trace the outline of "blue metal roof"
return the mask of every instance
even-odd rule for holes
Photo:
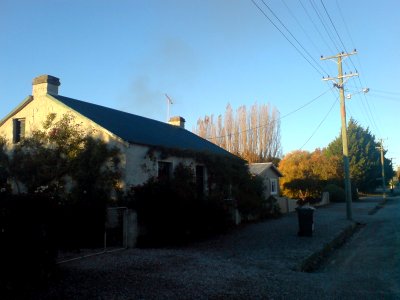
[[[232,154],[220,147],[196,135],[189,131],[182,128],[158,121],[98,105],[58,95],[50,95],[55,99],[96,123],[127,142],[137,144],[163,147],[184,150],[190,150],[200,152],[207,152],[215,154],[234,156]]]

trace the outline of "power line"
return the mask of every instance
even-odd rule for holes
[[[376,111],[376,109],[371,110],[371,108],[366,94],[364,92],[362,96],[360,96],[361,102],[362,107],[369,122],[381,136],[381,133],[374,116],[374,113],[371,111]],[[356,88],[359,93],[362,89],[367,87],[368,86],[364,83],[366,82],[361,81],[361,76],[358,77],[359,86],[355,81]],[[360,65],[360,68],[362,72],[361,62],[357,55],[357,59]],[[357,69],[354,64],[354,62],[350,59],[351,62],[355,69]]]
[[[334,52],[328,44],[325,39],[321,32],[319,31],[318,27],[315,23],[313,19],[304,5],[301,0],[299,0],[299,2],[305,12],[315,29],[318,33],[321,39],[325,44],[330,51],[330,52]]]
[[[328,16],[335,31],[345,51],[348,52],[335,26],[322,0],[320,0],[323,6],[325,11]],[[339,13],[345,26],[347,32],[354,47],[355,44],[352,39],[348,28],[337,1],[336,2],[337,6],[339,10]],[[358,70],[353,62],[351,57],[349,57],[350,61],[355,69]],[[359,59],[358,57],[357,55],[357,59]]]
[[[378,127],[377,126],[367,100],[365,95],[364,93],[364,97],[366,104],[367,109],[366,109],[363,101],[361,101],[361,103],[366,113],[367,118],[368,118],[372,125],[375,125],[375,128],[379,131]],[[345,45],[344,44],[342,39],[339,34],[333,21],[323,1],[324,0],[320,0],[325,12],[329,19],[331,23],[331,24],[335,31],[337,36],[339,39],[345,51],[348,52]],[[349,57],[351,63],[356,70],[357,73],[357,68],[354,63],[351,57]],[[363,85],[360,78],[357,79],[360,83],[360,87],[357,88],[361,90]],[[371,119],[370,117],[371,114]]]
[[[328,29],[323,19],[316,6],[316,5],[313,0],[309,0],[310,3],[317,16],[319,19],[329,38],[332,42],[337,51],[337,52],[341,52],[337,46],[336,42],[333,38],[330,31]]]
[[[364,94],[360,97],[362,106],[365,112],[365,114],[371,125],[372,126],[374,126],[376,131],[381,135],[379,127],[378,127],[373,114],[366,95],[363,93]],[[343,16],[342,11],[340,8],[338,1],[336,0],[336,5],[339,11],[339,13],[345,26],[346,30],[351,42],[353,42],[352,43],[353,48],[355,44],[350,33],[349,29]],[[359,81],[361,87],[359,87],[356,82],[355,84],[357,85],[357,89],[361,91],[362,87],[368,87],[365,83],[361,81],[361,76],[358,77],[358,83]],[[363,73],[363,71],[361,61],[358,55],[357,56],[357,60],[362,73]],[[357,69],[353,61],[350,56],[350,61],[355,69]]]
[[[270,22],[284,37],[307,62],[320,74],[321,74],[317,67],[326,73],[326,72],[314,59],[300,42],[292,33],[288,28],[274,12],[268,4],[263,0],[261,0],[265,7],[263,10],[254,0],[251,0],[253,3]],[[345,44],[327,8],[322,0],[320,1],[325,12],[326,16],[323,16],[314,0],[309,0],[309,2],[322,25],[328,37],[339,53],[341,52],[338,47],[337,40],[347,53],[347,50]],[[367,118],[371,124],[375,126],[376,130],[380,131],[375,121],[374,115],[364,93],[361,99],[361,104]],[[315,23],[303,3],[299,0],[300,3],[307,15],[324,42],[329,47]],[[281,0],[286,7],[301,29],[305,31],[284,0]],[[279,23],[279,25],[266,13],[265,8],[267,8],[269,12]],[[357,73],[357,68],[350,56],[350,61]],[[359,77],[358,79],[360,84],[359,91],[364,86]],[[309,35],[305,32],[306,35],[313,45],[315,45]],[[351,36],[346,24],[346,28],[351,40]],[[346,60],[344,61],[347,67],[349,67]],[[279,119],[281,119],[287,116],[286,114]],[[327,17],[329,20],[328,24],[326,23]],[[342,19],[344,19],[342,13],[341,15]],[[311,57],[311,61],[307,56]],[[357,82],[354,84],[358,85]],[[287,33],[284,32],[285,29]],[[335,93],[331,90],[333,94]]]
[[[300,148],[300,150],[308,143],[318,130],[327,118],[330,113],[337,102],[338,98],[335,98],[335,99],[326,115],[324,117],[318,125],[311,135],[306,141]]]
[[[335,25],[334,24],[332,19],[326,8],[325,4],[324,4],[323,0],[320,0],[321,3],[323,7],[325,12],[329,19],[331,24],[334,29],[336,34],[339,39],[340,42],[343,47],[343,49],[346,51],[344,52],[348,52],[337,30]],[[349,57],[350,59],[351,61],[351,57]],[[354,64],[353,66],[355,67]]]
[[[304,28],[301,23],[297,18],[295,15],[286,3],[285,0],[281,0],[286,8],[289,12],[292,17],[296,22],[299,27],[310,42],[316,50],[320,53],[322,53],[311,38],[310,36]]]
[[[322,16],[319,12],[317,8],[317,6],[314,0],[309,0],[313,8],[320,20],[325,30],[336,49],[339,53],[341,52],[337,46],[336,41],[332,36],[333,35],[331,30],[328,30],[328,26],[326,26],[325,22]],[[323,2],[323,0],[320,0],[326,15],[327,15],[330,22],[344,50],[347,54],[348,52],[339,34],[327,9]],[[351,57],[349,57],[350,60],[355,70],[357,73],[357,69],[352,61]],[[346,60],[344,62],[347,67],[350,68]]]
[[[367,98],[365,97],[365,93],[359,91],[363,89],[357,86],[356,89],[356,91],[352,91],[357,95],[363,93],[363,96],[360,96],[359,98],[361,102],[361,111],[362,111],[364,116],[368,122],[367,123],[374,127],[376,131],[379,131],[379,129],[373,117],[372,111],[371,110],[369,106]]]
[[[312,103],[324,95],[328,92],[333,90],[333,87],[329,88],[329,89],[325,91],[321,94],[305,104],[293,111],[284,115],[285,116],[280,117],[279,120],[280,120],[298,111]]]
[[[290,112],[280,117],[273,121],[275,122],[279,121],[286,117],[300,110],[314,102],[318,99],[320,98],[334,88],[330,88],[311,100],[306,103],[293,111]],[[206,137],[207,140],[219,139],[222,138],[229,137],[241,134],[253,130],[269,126],[268,124],[264,124],[262,125],[256,126],[242,131],[225,135],[212,137]]]
[[[365,94],[363,94],[363,97],[366,104],[368,110],[371,116],[372,120],[372,125],[374,125],[375,129],[376,129],[380,136],[382,136],[382,134],[375,120],[374,115],[372,112],[371,108],[369,104],[369,102]],[[375,107],[373,107],[373,112],[374,111],[376,111]],[[373,103],[371,103],[372,105],[373,106]]]
[[[363,118],[364,122],[364,124],[367,124],[368,128],[369,128],[378,135],[379,130],[376,124],[373,120],[370,113],[367,108],[365,104],[364,105],[364,100],[362,96],[360,96],[352,103],[356,103],[360,106],[361,105],[361,108],[356,109],[357,112],[360,112],[360,118],[358,118],[358,120],[361,120],[361,117]],[[357,120],[357,118],[355,118],[356,120]]]
[[[344,25],[348,35],[352,43],[352,45],[356,45],[355,44],[353,40],[347,25],[344,17],[343,16],[341,9],[337,0],[336,0],[336,4],[339,11],[339,13],[341,17],[342,21]]]
[[[375,97],[376,98],[389,100],[396,101],[400,101],[400,96],[397,97],[393,96],[394,97],[388,96],[377,95],[373,93],[371,93],[373,94],[369,96],[371,97]]]
[[[343,48],[346,53],[348,52],[344,43],[334,23],[332,18],[331,17],[323,1],[324,0],[320,0],[321,3],[326,14],[327,15],[330,22],[340,42],[343,47]],[[354,63],[353,62],[351,57],[349,57],[351,63],[356,70],[357,73],[357,69]],[[346,62],[345,62],[347,67],[349,67]],[[343,21],[344,21],[343,15],[342,17]],[[347,26],[346,27],[347,29]],[[354,43],[353,44],[354,46]]]
[[[399,91],[395,91],[381,90],[373,88],[370,88],[369,92],[376,93],[391,94],[396,95],[400,95],[400,92]],[[350,85],[347,86],[354,89],[357,89],[358,87]]]
[[[265,16],[263,17],[267,18],[270,22],[283,36],[295,49],[308,63],[312,68],[313,68],[322,76],[324,75],[315,65],[311,63],[311,62],[298,48],[273,21],[271,19],[259,5],[253,0],[250,1],[260,10],[260,12]],[[317,65],[323,70],[321,71],[325,72],[318,63]],[[264,1],[262,2],[268,7],[264,2]],[[303,49],[305,48],[303,47],[299,44]]]
[[[321,3],[323,7],[325,12],[329,19],[332,26],[333,27],[336,34],[339,39],[340,42],[343,47],[343,48],[346,53],[348,52],[344,43],[330,15],[323,1],[324,0],[320,0]],[[353,62],[351,57],[349,57],[350,61],[356,72],[357,72],[357,69],[354,63]],[[345,61],[346,66],[349,67],[347,63]]]
[[[361,103],[363,108],[365,112],[365,114],[371,125],[373,125],[378,132],[380,132],[379,128],[375,120],[374,115],[371,110],[369,103],[365,94],[365,92],[361,98]],[[329,19],[344,49],[347,53],[347,50],[339,34],[327,9],[323,2],[323,0],[320,0]],[[358,90],[362,90],[363,86],[363,84],[360,78],[359,76],[358,79],[360,86],[358,86],[356,81],[357,88]],[[357,73],[357,68],[354,63],[351,57],[349,57],[351,63],[356,70]],[[347,30],[351,40],[352,40],[351,36],[346,25]],[[339,9],[340,10],[338,3],[336,3]],[[344,19],[342,15],[341,15],[343,20],[344,22]]]
[[[375,92],[387,94],[400,95],[400,92],[391,91],[387,91],[374,89],[373,88],[372,92]]]
[[[357,118],[358,114],[354,112],[358,112],[360,110],[355,109],[353,112],[353,108],[350,103],[347,103],[346,109],[349,116],[350,116],[350,120],[352,117],[352,119],[360,121],[361,119],[365,121],[365,124],[369,124],[365,114],[361,114],[361,116]]]
[[[264,0],[262,0],[263,3],[272,14],[278,21],[286,30],[291,36],[300,46],[303,50],[314,62],[326,75],[327,73],[314,58],[303,46],[298,40],[285,25],[274,12],[266,3]]]

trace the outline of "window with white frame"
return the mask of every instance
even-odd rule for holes
[[[277,179],[273,178],[271,178],[270,181],[270,185],[271,195],[276,195],[278,192]]]

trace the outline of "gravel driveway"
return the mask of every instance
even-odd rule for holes
[[[290,214],[278,219],[247,225],[228,234],[184,247],[155,249],[133,249],[100,255],[70,262],[60,265],[61,269],[60,280],[52,285],[49,289],[38,294],[35,298],[46,299],[224,299],[317,299],[324,295],[324,289],[316,282],[330,280],[328,275],[323,273],[303,273],[296,270],[300,263],[316,251],[321,249],[352,223],[346,220],[345,204],[332,204],[327,207],[317,209],[315,216],[315,231],[313,237],[297,237],[297,214]],[[374,218],[367,213],[378,203],[372,200],[353,204],[353,217],[368,222],[368,218]]]

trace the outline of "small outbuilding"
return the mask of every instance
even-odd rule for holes
[[[253,163],[249,164],[249,170],[252,175],[256,176],[260,176],[263,180],[265,188],[264,192],[266,198],[273,196],[279,196],[279,178],[284,176],[282,174],[274,164],[270,162],[267,163]]]

